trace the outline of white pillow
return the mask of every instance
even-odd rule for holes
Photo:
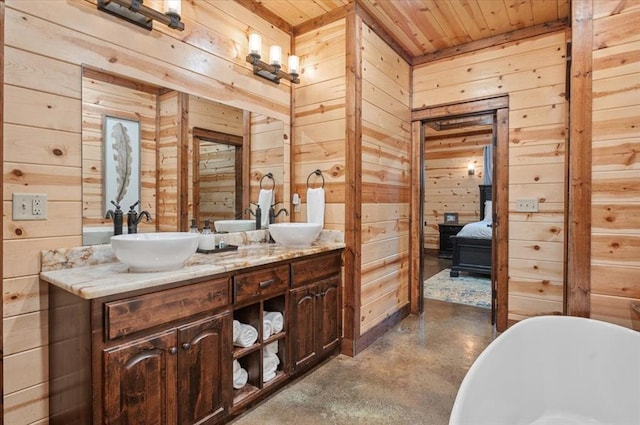
[[[484,213],[484,217],[483,221],[488,222],[492,222],[492,202],[491,200],[487,200],[486,202],[485,200]]]

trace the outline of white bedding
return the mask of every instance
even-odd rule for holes
[[[461,237],[474,238],[491,239],[492,235],[492,231],[491,222],[487,221],[480,221],[466,224],[457,234],[456,236]]]
[[[492,238],[492,201],[485,201],[485,217],[483,221],[474,222],[466,224],[457,234],[456,236],[461,237],[473,238],[490,239]]]

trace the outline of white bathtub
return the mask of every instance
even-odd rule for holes
[[[544,316],[524,320],[511,327],[490,344],[475,361],[460,386],[448,425],[636,425],[640,424],[640,333],[617,325],[590,319],[559,316]]]

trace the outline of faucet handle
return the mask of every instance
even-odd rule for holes
[[[133,205],[130,206],[130,211],[133,211],[136,206],[140,203],[140,200],[136,201]]]

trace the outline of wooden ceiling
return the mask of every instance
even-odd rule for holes
[[[504,38],[520,30],[545,27],[567,21],[570,9],[570,0],[238,0],[254,10],[266,10],[268,15],[277,16],[289,27],[294,28],[319,20],[324,16],[353,6],[354,2],[372,16],[379,25],[409,57],[414,58],[431,55],[456,48],[481,40]]]

